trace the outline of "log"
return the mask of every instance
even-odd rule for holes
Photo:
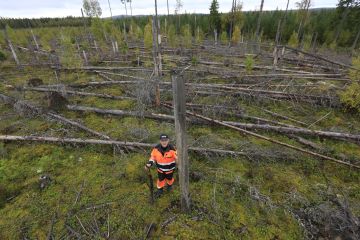
[[[320,154],[298,147],[279,141],[262,135],[245,130],[241,128],[236,127],[218,120],[209,118],[189,111],[185,111],[189,116],[193,116],[211,123],[215,123],[219,125],[227,127],[233,129],[246,135],[248,135],[261,139],[280,145],[300,152],[326,160],[351,167],[360,170],[360,166],[355,165],[351,163],[346,162],[327,156]],[[166,104],[161,104],[167,107],[171,108],[172,107]]]
[[[105,145],[113,145],[121,147],[131,148],[152,148],[156,145],[152,144],[135,142],[120,141],[110,140],[92,139],[70,138],[49,137],[37,136],[18,136],[4,135],[0,135],[0,141],[17,141],[40,142],[59,143],[82,144]],[[196,147],[189,147],[189,150],[203,154],[207,153],[223,155],[244,156],[248,155],[244,152],[234,151],[219,149],[212,149]]]
[[[120,96],[116,96],[108,94],[103,94],[84,92],[68,90],[62,90],[47,88],[47,86],[42,86],[44,87],[27,87],[17,88],[17,90],[29,91],[44,92],[56,92],[61,94],[65,94],[82,96],[86,96],[103,98],[107,99],[120,100],[135,99],[131,97]]]
[[[349,68],[356,70],[360,70],[356,68],[339,62],[331,60],[328,59],[319,55],[314,54],[306,52],[302,50],[294,48],[287,46],[280,46],[278,47],[283,47],[290,50],[301,53],[308,56],[325,61],[326,62],[337,65],[342,67]]]
[[[307,126],[309,125],[301,121],[297,120],[293,118],[288,117],[274,112],[264,109],[262,109],[262,110],[271,115],[277,117],[290,121],[294,122],[295,123],[299,124],[303,126]]]
[[[312,81],[331,81],[350,82],[354,80],[352,80],[344,77],[340,78],[326,77],[325,75],[324,77],[320,76],[308,76],[300,75],[296,76],[296,75],[291,76],[291,74],[287,76],[276,76],[276,74],[262,75],[242,75],[242,76],[238,74],[236,75],[225,75],[217,73],[218,77],[204,78],[204,80],[225,79],[231,79],[236,80],[240,79],[242,83],[244,79],[261,78],[273,78],[262,82],[264,82],[288,79],[297,80],[297,79],[301,80],[306,79]],[[255,83],[259,83],[258,79]],[[360,81],[356,80],[354,81],[358,82]]]
[[[306,146],[316,150],[323,150],[319,145],[313,142],[300,137],[295,135],[289,134],[287,136],[294,139],[298,142]]]
[[[321,96],[315,95],[308,95],[296,93],[289,93],[278,91],[273,91],[261,89],[251,89],[247,88],[235,87],[226,86],[219,84],[186,84],[189,86],[193,86],[203,88],[215,88],[220,89],[237,91],[255,93],[261,94],[281,96],[285,96],[295,98],[301,98],[322,99],[331,100],[335,101],[336,99],[334,98]]]
[[[7,104],[11,104],[14,108],[15,104],[19,104],[31,109],[34,113],[44,117],[48,116],[49,117],[56,120],[57,121],[63,123],[67,125],[70,125],[77,128],[89,133],[95,136],[101,137],[103,139],[110,139],[110,137],[104,134],[91,129],[79,123],[54,113],[49,112],[45,112],[45,110],[38,107],[33,106],[30,104],[26,102],[15,99],[16,98],[9,97],[0,93],[0,100],[1,100]]]
[[[95,71],[98,75],[108,80],[112,80],[113,81],[112,79],[105,75],[105,74],[110,75],[119,76],[132,79],[139,80],[147,80],[143,78],[140,78],[133,76],[125,74],[116,73],[110,72],[99,71]]]
[[[112,67],[94,66],[77,67],[71,68],[59,68],[55,66],[51,68],[53,68],[58,70],[73,71],[87,71],[106,70],[125,70],[136,71],[140,71],[145,72],[143,71],[152,72],[153,70],[148,68],[130,67]]]
[[[316,136],[337,139],[352,140],[358,142],[356,143],[360,144],[360,135],[345,133],[334,132],[326,131],[312,130],[304,128],[294,127],[276,126],[265,124],[256,124],[244,123],[227,121],[223,121],[224,123],[229,124],[233,126],[240,127],[244,129],[245,129],[268,130],[287,134],[299,134],[311,136]]]
[[[273,70],[278,71],[295,73],[300,74],[312,74],[312,72],[300,71],[296,71],[288,69],[281,68],[270,66],[260,66],[256,65],[252,68],[254,69],[265,70]],[[224,66],[224,63],[218,62],[200,61],[198,61],[199,64],[210,65],[220,66]],[[245,64],[230,64],[231,66],[244,68],[246,67]]]
[[[142,114],[138,112],[133,111],[129,111],[110,109],[103,109],[92,107],[81,106],[73,105],[67,105],[68,110],[84,112],[92,112],[100,114],[107,114],[111,115],[122,116],[143,117],[157,120],[174,121],[174,117],[169,115],[150,113],[146,113]]]
[[[280,94],[270,93],[268,94],[264,92],[257,94],[256,94],[249,92],[253,89],[249,89],[249,91],[238,91],[240,92],[232,91],[223,91],[219,90],[215,91],[201,91],[197,90],[193,92],[200,95],[207,95],[230,96],[234,97],[239,96],[245,96],[255,98],[260,98],[269,99],[275,101],[282,101],[284,100],[289,101],[289,100],[306,102],[307,103],[319,105],[321,106],[338,107],[340,103],[337,100],[337,99],[325,96],[307,95],[296,95],[289,93],[284,93]]]
[[[347,140],[356,141],[360,143],[360,135],[356,135],[348,133],[344,133],[325,131],[313,130],[297,127],[289,127],[292,125],[282,126],[276,126],[265,124],[254,124],[237,122],[229,121],[223,121],[221,122],[232,126],[250,129],[264,130],[268,130],[281,133],[290,134],[301,134],[311,136],[329,138],[340,140]],[[170,121],[174,121],[174,116],[170,115],[162,114],[150,113],[146,113],[142,115],[139,112],[110,109],[103,109],[91,107],[72,105],[67,105],[68,110],[86,112],[93,112],[101,114],[107,114],[120,116],[143,117],[158,120]],[[194,123],[204,123],[194,120],[196,119],[186,119]],[[163,103],[163,105],[171,106],[173,105]],[[255,119],[259,119],[255,117],[247,116]]]

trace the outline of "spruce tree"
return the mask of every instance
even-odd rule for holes
[[[210,30],[217,30],[218,32],[220,31],[221,21],[219,10],[219,4],[217,0],[213,0],[210,7]]]

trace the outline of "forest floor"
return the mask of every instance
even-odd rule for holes
[[[173,192],[165,194],[153,204],[149,203],[148,179],[143,167],[149,158],[150,148],[127,152],[113,146],[108,146],[20,141],[0,141],[0,239],[142,239],[146,238],[163,239],[291,239],[343,237],[352,226],[346,214],[350,213],[353,218],[360,215],[360,175],[357,169],[316,158],[221,126],[188,122],[188,142],[190,146],[244,152],[239,156],[190,153],[190,188],[192,208],[190,213],[185,214],[180,211],[180,197],[177,176]],[[292,121],[270,115],[270,111],[306,124],[307,129],[360,134],[359,114],[344,112],[341,107],[306,102],[296,98],[279,100],[258,96],[233,96],[229,94],[203,95],[197,89],[189,87],[187,97],[188,103],[212,105],[219,105],[223,107],[201,109],[204,115],[218,119],[247,123],[255,123],[250,119],[241,118],[235,113],[240,113],[290,125],[297,125]],[[219,84],[243,84],[260,85],[266,90],[318,95],[334,96],[344,85],[343,81],[323,80],[262,78],[252,79],[229,79],[224,76],[235,72],[239,75],[252,75],[271,74],[275,71],[254,68],[248,72],[235,64],[246,64],[246,57],[232,57],[230,65],[210,66],[200,61],[223,62],[230,58],[219,54],[212,54],[211,50],[198,53],[190,62],[197,72],[191,71],[184,76],[188,82]],[[156,144],[160,133],[167,133],[174,139],[174,123],[167,121],[161,121],[144,117],[104,115],[88,111],[77,111],[62,109],[58,113],[119,141],[138,142]],[[49,94],[35,91],[19,91],[21,87],[27,86],[30,78],[40,78],[44,85],[85,83],[106,80],[94,71],[57,71],[57,78],[51,68],[26,66],[20,69],[4,64],[0,70],[0,93],[46,108]],[[89,139],[97,137],[40,115],[19,114],[16,107],[0,103],[0,135],[25,136],[40,136]],[[148,85],[138,83],[88,87],[80,90],[85,92],[134,97],[134,99],[104,99],[93,96],[80,96],[66,95],[70,105],[158,113],[173,115],[168,109],[144,104],[141,98]],[[313,143],[317,149],[311,149],[289,135],[266,130],[257,130],[256,132],[286,143],[359,165],[360,148],[359,143],[314,136],[302,136]],[[111,70],[107,72],[148,78],[149,72],[124,70]],[[182,68],[179,62],[170,61],[175,55],[164,55],[164,68],[169,69],[176,67]],[[162,84],[162,101],[171,101],[170,85]],[[269,66],[268,56],[255,57],[255,65]],[[39,187],[39,178],[45,175],[51,178],[44,188]],[[124,63],[101,63],[97,66],[130,66]],[[130,78],[107,74],[110,79],[124,81]],[[162,81],[170,83],[170,75],[166,71]],[[152,62],[144,60],[144,67],[152,69]],[[296,69],[293,65],[283,64],[283,68]],[[199,90],[215,92],[219,89],[204,89]],[[151,171],[155,179],[156,169]],[[237,110],[226,110],[227,106]],[[310,69],[322,73],[319,69]]]

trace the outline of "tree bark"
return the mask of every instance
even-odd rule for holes
[[[274,139],[255,133],[236,127],[218,120],[212,119],[189,111],[186,111],[186,115],[187,114],[206,121],[211,123],[215,123],[219,125],[227,127],[242,133],[246,135],[248,135],[261,139],[292,149],[309,155],[333,162],[351,167],[358,169],[360,169],[360,166],[355,165],[351,163],[346,162],[330,157],[303,149]],[[169,105],[163,104],[165,106],[169,107]]]
[[[105,145],[113,145],[117,146],[126,147],[130,149],[135,148],[153,148],[154,144],[143,143],[135,142],[127,142],[111,140],[90,139],[72,138],[46,137],[38,136],[20,136],[0,135],[0,141],[25,141],[42,142],[59,143],[82,144]],[[212,149],[196,147],[189,147],[189,151],[197,152],[203,154],[207,153],[223,155],[243,156],[247,156],[245,152],[230,151],[226,150],[218,149]]]
[[[89,96],[102,98],[109,99],[117,100],[121,100],[136,99],[131,97],[117,96],[105,94],[99,94],[95,93],[83,92],[68,90],[61,90],[45,88],[37,87],[24,87],[19,90],[27,91],[44,92],[56,92],[61,94],[65,94],[83,96]]]
[[[360,36],[360,27],[359,30],[355,38],[351,48],[351,52],[354,52],[355,49],[359,40]]]
[[[20,62],[18,58],[14,47],[12,43],[7,34],[6,27],[4,30],[5,39],[10,49],[14,59],[17,65],[20,66]]]
[[[293,134],[299,134],[316,137],[331,138],[331,139],[355,141],[360,143],[360,135],[353,134],[347,133],[333,132],[329,131],[313,130],[287,125],[280,123],[277,124],[283,126],[276,126],[265,124],[255,124],[245,123],[230,121],[221,121],[224,123],[230,125],[248,129],[252,129],[272,131],[280,133]],[[73,105],[68,105],[67,107],[69,110],[86,112],[93,112],[101,114],[107,114],[111,115],[124,116],[143,117],[158,120],[174,122],[174,117],[170,115],[162,114],[150,113],[146,113],[143,115],[137,112],[120,110],[101,109],[92,107],[79,106]],[[244,116],[251,119],[260,121],[262,120],[270,122],[270,120],[255,117],[251,116]],[[194,118],[187,120],[193,123],[204,123],[195,120]],[[173,105],[163,104],[168,107]]]
[[[328,59],[318,55],[306,52],[302,50],[293,48],[288,46],[282,46],[288,49],[293,51],[302,53],[302,54],[310,56],[314,58],[322,60],[326,62],[334,64],[342,67],[349,68],[357,70],[360,70],[358,69],[353,67],[342,63],[331,60]]]
[[[169,115],[161,114],[150,113],[146,113],[143,115],[137,112],[131,111],[127,111],[111,109],[101,109],[93,107],[89,107],[73,105],[69,105],[67,106],[68,110],[84,112],[93,112],[101,114],[106,114],[111,115],[122,116],[143,117],[157,120],[168,121],[174,121],[174,117]]]
[[[15,104],[24,106],[25,107],[30,109],[36,114],[43,116],[47,116],[54,119],[59,122],[63,123],[67,125],[70,125],[77,128],[96,136],[100,137],[104,139],[110,139],[110,137],[102,133],[93,130],[79,123],[61,116],[57,114],[49,112],[45,112],[45,110],[38,107],[33,106],[30,104],[23,101],[21,101],[11,97],[9,97],[0,93],[0,100],[7,104],[8,104],[14,107],[16,105]]]
[[[255,39],[258,44],[259,41],[260,30],[261,22],[261,17],[263,9],[264,1],[265,0],[261,0],[260,10],[258,16],[257,22],[256,33],[256,39]]]
[[[184,212],[190,212],[189,175],[189,166],[187,144],[186,124],[186,120],[185,85],[184,79],[181,75],[177,75],[174,71],[172,74],[172,79],[174,106],[175,133],[176,137],[177,154],[178,158],[179,180],[181,195],[181,207]]]

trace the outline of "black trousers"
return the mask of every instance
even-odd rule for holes
[[[172,185],[174,181],[173,177],[174,171],[170,172],[162,172],[158,171],[158,175],[157,188],[160,189],[164,187],[166,183],[170,186]]]

